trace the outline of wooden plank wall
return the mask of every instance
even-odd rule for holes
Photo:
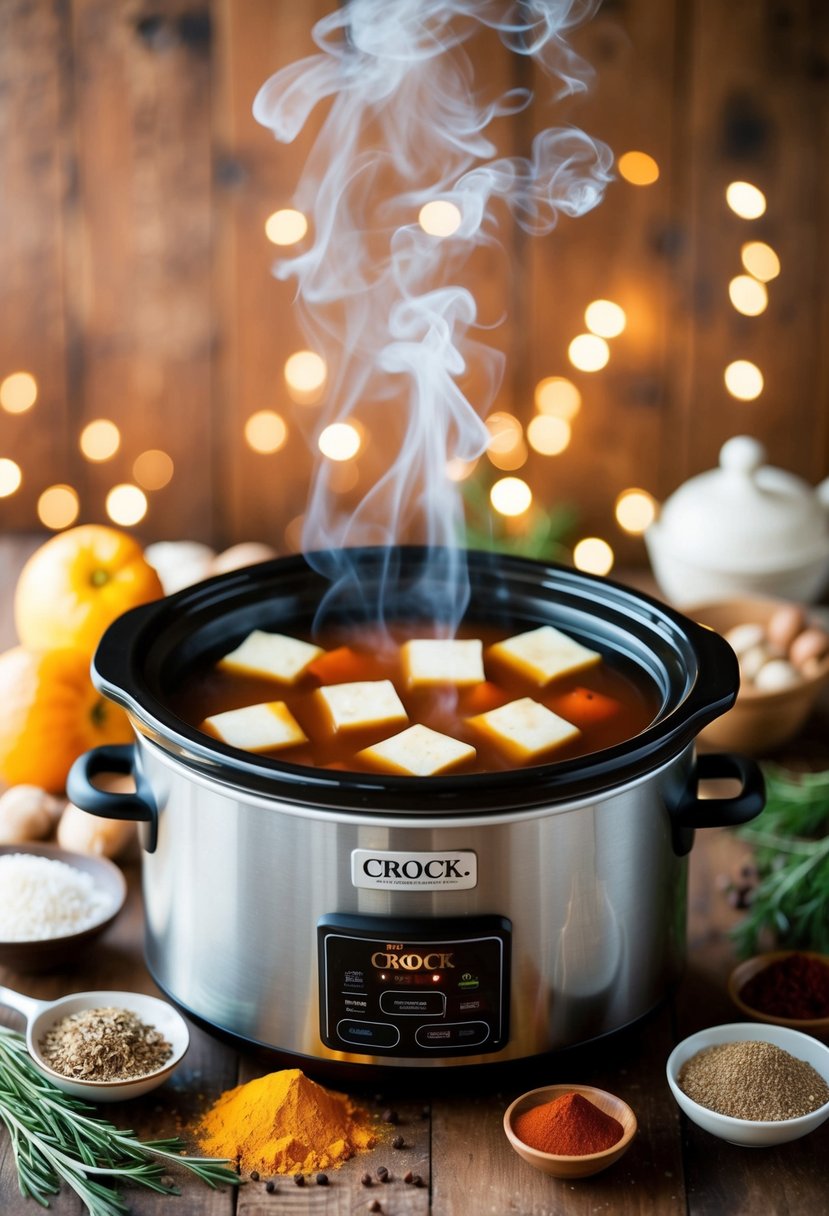
[[[189,536],[222,544],[251,537],[294,548],[311,474],[313,411],[288,401],[282,371],[287,355],[305,344],[292,304],[293,286],[271,277],[275,251],[263,234],[267,214],[289,203],[311,134],[286,149],[253,121],[250,108],[258,86],[277,68],[313,51],[310,28],[331,0],[6,0],[0,14],[0,374],[29,369],[39,380],[39,402],[25,415],[0,414],[0,452],[23,467],[22,490],[0,501],[0,529],[34,530],[37,496],[47,485],[67,481],[80,491],[82,520],[103,520],[106,491],[129,479],[135,455],[148,448],[164,448],[176,465],[170,485],[150,495],[149,513],[138,529],[146,539]],[[536,239],[505,229],[505,255],[475,267],[486,320],[506,305],[510,318],[492,338],[509,356],[498,406],[530,420],[534,382],[548,374],[571,375],[584,399],[569,448],[556,458],[531,454],[524,471],[540,502],[577,504],[582,532],[607,537],[621,561],[643,560],[642,543],[624,536],[612,519],[616,494],[637,485],[662,498],[682,479],[713,464],[720,444],[735,433],[753,433],[766,442],[776,462],[816,482],[829,466],[829,242],[827,238],[829,138],[829,7],[816,0],[608,0],[575,41],[597,73],[589,95],[551,108],[545,81],[534,79],[540,101],[518,121],[499,126],[502,152],[527,148],[533,131],[554,121],[573,121],[620,152],[637,147],[657,158],[661,179],[646,189],[615,181],[600,209]],[[784,266],[763,316],[748,319],[733,311],[726,292],[744,240],[756,235],[777,248]],[[599,295],[623,304],[629,320],[606,369],[591,376],[571,370],[566,345],[583,327],[583,307]],[[262,407],[280,411],[290,427],[287,445],[272,456],[255,455],[244,441],[244,421]],[[77,438],[84,423],[103,416],[118,422],[123,446],[112,460],[94,466],[80,457]],[[768,194],[768,212],[758,221],[741,221],[724,206],[724,186],[736,177],[754,181]],[[736,402],[723,388],[722,369],[738,356],[758,362],[766,388],[755,402]],[[530,81],[527,64],[493,60],[490,48],[478,66],[489,82]]]

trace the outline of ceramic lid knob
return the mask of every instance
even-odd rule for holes
[[[720,450],[719,463],[723,470],[747,474],[752,474],[766,462],[767,454],[762,444],[754,438],[747,436],[735,436],[726,442]]]

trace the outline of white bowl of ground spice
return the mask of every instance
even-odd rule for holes
[[[675,1099],[688,1118],[713,1135],[733,1143],[751,1147],[766,1147],[807,1136],[829,1118],[829,1048],[809,1035],[784,1027],[746,1023],[733,1023],[702,1030],[679,1043],[667,1060],[667,1079]]]

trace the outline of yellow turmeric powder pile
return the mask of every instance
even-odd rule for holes
[[[298,1068],[272,1073],[223,1093],[206,1115],[196,1132],[200,1148],[206,1155],[239,1160],[244,1173],[256,1170],[263,1174],[284,1174],[312,1172],[340,1165],[357,1151],[370,1148],[375,1142],[370,1116],[352,1103],[348,1097],[327,1090],[309,1079]]]

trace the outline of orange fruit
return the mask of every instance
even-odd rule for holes
[[[130,536],[115,529],[98,525],[82,525],[52,537],[34,553],[24,567],[18,582],[15,597],[15,620],[20,643],[34,650],[68,648],[80,650],[90,657],[108,625],[128,609],[161,597],[163,593],[157,574],[145,559],[140,544]]]
[[[126,714],[99,694],[90,680],[88,656],[81,651],[64,649],[45,652],[32,652],[23,647],[16,647],[0,655],[0,776],[9,784],[33,784],[51,792],[62,791],[71,763],[83,752],[97,745],[129,742],[133,737]]]

